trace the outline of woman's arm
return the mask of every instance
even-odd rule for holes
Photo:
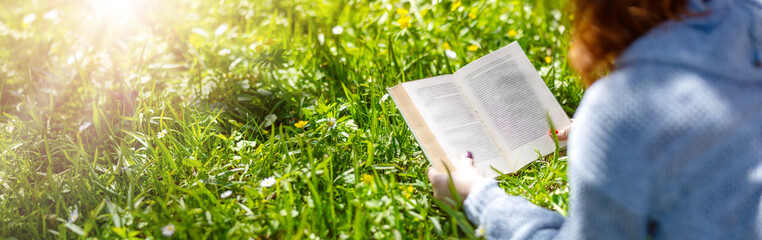
[[[594,239],[627,238],[643,239],[648,235],[649,169],[649,164],[643,156],[640,135],[643,129],[632,117],[639,114],[636,104],[632,104],[635,98],[629,96],[629,87],[610,81],[600,81],[588,90],[577,115],[574,128],[569,144],[569,177],[571,194],[570,216],[566,218],[555,212],[539,207],[520,197],[507,195],[494,180],[483,181],[478,185],[469,186],[464,204],[466,212],[470,220],[484,229],[487,238],[510,239],[590,238]],[[454,171],[472,171],[462,167]],[[436,192],[438,182],[432,181]],[[454,183],[458,188],[458,179],[453,178]]]

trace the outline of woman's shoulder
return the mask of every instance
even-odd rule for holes
[[[586,92],[580,107],[587,105],[602,107],[608,106],[615,110],[620,109],[653,114],[660,113],[665,114],[683,112],[685,107],[696,105],[705,106],[709,103],[719,101],[739,88],[744,88],[754,83],[727,81],[722,79],[722,77],[703,72],[699,70],[666,64],[652,63],[643,63],[633,64],[615,70],[589,87]]]
[[[676,129],[687,128],[709,116],[720,116],[729,103],[723,99],[732,91],[723,86],[722,81],[709,75],[688,69],[664,64],[639,63],[615,70],[605,77],[597,81],[587,89],[578,109],[575,118],[600,126],[605,126],[613,129],[606,131],[625,131],[642,136],[664,133]]]
[[[575,117],[588,123],[596,128],[605,127],[604,131],[629,133],[627,137],[652,147],[673,142],[680,136],[691,137],[684,133],[692,132],[717,131],[718,127],[727,125],[754,126],[755,122],[737,119],[761,119],[762,115],[754,117],[745,116],[752,112],[758,112],[762,104],[762,82],[737,81],[723,76],[704,72],[700,70],[673,65],[643,62],[620,68],[593,84],[586,92]]]

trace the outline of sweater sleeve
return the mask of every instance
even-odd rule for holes
[[[570,134],[568,149],[569,156],[570,206],[569,216],[565,218],[557,213],[535,205],[521,197],[507,195],[494,180],[478,187],[470,193],[464,203],[466,214],[472,222],[484,229],[485,236],[489,239],[646,239],[648,232],[648,212],[649,188],[648,163],[643,157],[640,137],[643,133],[637,118],[639,105],[631,95],[632,86],[617,86],[626,84],[609,78],[612,82],[601,80],[588,90],[575,117],[575,125]]]

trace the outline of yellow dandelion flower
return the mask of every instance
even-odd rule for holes
[[[373,178],[371,175],[367,174],[363,174],[362,178],[361,176],[361,181],[367,184],[370,184],[372,182]]]
[[[514,30],[510,30],[508,33],[508,36],[511,37],[515,37],[517,34],[518,33]]]
[[[410,25],[411,18],[408,16],[404,16],[400,18],[397,21],[401,28],[408,28]]]
[[[549,63],[547,64],[551,63],[552,59],[550,56],[546,56],[544,59],[546,63]]]
[[[480,48],[478,46],[474,45],[469,45],[467,48],[467,50],[472,51],[476,51]]]
[[[398,8],[396,11],[399,15],[403,16],[408,14],[408,10],[402,8]]]
[[[301,120],[303,121],[298,121],[298,122],[293,125],[298,128],[302,128],[308,124],[308,121],[305,121]]]
[[[264,135],[265,134],[269,134],[269,131],[267,130],[263,130]]]
[[[473,13],[470,13],[468,14],[469,18],[473,20],[474,18],[475,20],[477,16]]]
[[[409,185],[406,190],[407,192],[412,193],[414,190],[413,186],[411,185]]]
[[[451,48],[450,44],[446,42],[445,42],[442,47],[446,50],[450,50]]]
[[[460,0],[458,0],[452,4],[451,7],[451,11],[455,11],[456,9],[462,5]]]

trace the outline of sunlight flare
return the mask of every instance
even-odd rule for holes
[[[124,24],[133,22],[136,18],[137,3],[140,1],[122,0],[91,0],[90,2],[95,12],[99,17],[103,21],[105,21],[111,24]]]

